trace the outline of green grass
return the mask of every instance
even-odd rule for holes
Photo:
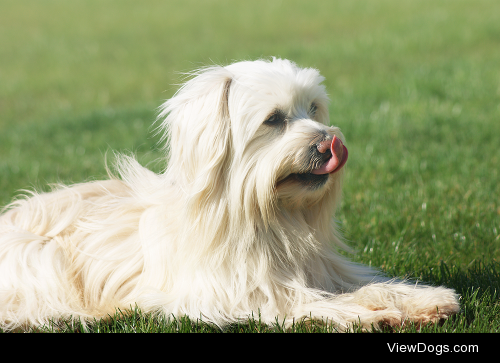
[[[241,3],[230,1],[151,1],[146,4],[133,1],[7,1],[0,4],[0,189],[0,205],[7,204],[18,189],[34,187],[45,190],[48,183],[75,182],[106,177],[104,162],[107,151],[135,152],[142,163],[157,171],[165,167],[150,128],[157,105],[174,93],[181,78],[178,73],[203,65],[272,56],[292,59],[300,65],[316,67],[322,72],[331,99],[330,120],[344,131],[349,152],[343,202],[338,216],[346,239],[358,251],[353,259],[380,268],[392,276],[404,276],[454,288],[461,294],[462,312],[443,324],[433,324],[422,328],[409,325],[403,331],[500,332],[500,170],[500,3],[494,0],[414,1],[407,0],[355,1],[256,1]],[[164,318],[145,316],[136,311],[109,322],[98,322],[90,331],[220,331],[203,323],[182,319],[169,324]],[[280,326],[264,327],[256,321],[229,327],[228,331],[280,331]],[[294,331],[326,331],[326,327],[298,325]],[[79,331],[81,327],[61,327],[60,331]]]

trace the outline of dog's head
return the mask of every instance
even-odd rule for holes
[[[198,71],[193,78],[184,84],[174,97],[166,102],[161,109],[160,118],[170,141],[168,174],[178,182],[186,193],[197,197],[200,203],[207,203],[211,197],[232,201],[233,207],[243,208],[249,213],[257,212],[266,219],[275,208],[310,208],[327,198],[334,200],[340,193],[340,179],[347,156],[342,134],[338,128],[329,126],[328,97],[322,84],[323,78],[316,69],[300,68],[288,60],[274,59],[270,61],[244,61],[224,67],[210,67]]]

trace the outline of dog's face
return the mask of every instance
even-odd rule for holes
[[[248,179],[253,169],[255,174],[255,185],[264,184],[263,190],[274,190],[278,198],[291,200],[316,199],[322,196],[338,176],[347,158],[347,151],[343,145],[343,136],[338,128],[329,127],[328,100],[324,87],[321,83],[323,79],[315,69],[300,69],[289,61],[276,59],[272,62],[242,62],[226,67],[234,75],[228,94],[228,106],[235,156],[233,165],[239,166],[238,174],[244,174]],[[332,152],[332,140],[337,139]]]
[[[343,166],[347,158],[347,150],[343,144],[343,136],[338,128],[329,127],[328,100],[324,87],[321,83],[323,79],[315,69],[300,69],[290,61],[275,59],[271,62],[264,61],[242,62],[201,72],[181,89],[176,96],[165,104],[161,116],[170,113],[166,120],[171,140],[170,168],[177,170],[177,174],[185,174],[185,184],[199,184],[198,189],[206,189],[212,196],[219,185],[221,190],[228,189],[231,196],[236,196],[242,206],[255,206],[265,212],[270,204],[285,203],[288,207],[315,204],[335,185],[342,173]]]

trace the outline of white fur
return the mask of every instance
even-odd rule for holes
[[[0,321],[3,328],[10,329],[30,324],[43,324],[52,319],[67,318],[86,320],[114,314],[116,308],[127,309],[136,304],[142,311],[202,318],[220,326],[260,314],[262,322],[275,323],[277,318],[287,325],[302,318],[326,319],[342,331],[357,322],[368,328],[381,322],[398,326],[406,320],[425,322],[445,318],[459,310],[457,295],[450,289],[414,285],[385,279],[367,267],[350,262],[338,253],[338,249],[346,249],[331,220],[340,200],[343,169],[330,175],[324,185],[312,189],[287,175],[303,171],[312,140],[322,133],[344,139],[338,128],[329,127],[328,98],[321,83],[323,79],[315,69],[301,69],[288,60],[274,59],[270,61],[239,62],[225,67],[209,67],[196,72],[160,110],[160,130],[168,141],[168,168],[160,176],[142,167],[132,157],[120,156],[117,165],[121,178],[60,187],[51,193],[37,194],[13,202],[0,217]],[[287,119],[282,128],[263,124],[275,108],[287,113]],[[315,116],[309,112],[312,101],[318,106]]]

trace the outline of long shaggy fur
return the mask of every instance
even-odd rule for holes
[[[316,148],[317,142],[335,136],[344,140],[339,128],[329,126],[328,99],[318,71],[309,68],[301,69],[288,60],[274,59],[270,61],[239,62],[225,67],[209,67],[197,71],[160,110],[159,129],[167,143],[168,168],[158,175],[142,167],[132,157],[120,156],[116,166],[121,178],[60,187],[49,194],[33,193],[8,205],[0,219],[0,321],[3,328],[8,329],[65,318],[88,320],[113,314],[116,308],[127,309],[136,304],[143,311],[202,319],[221,326],[259,314],[264,323],[274,323],[277,317],[287,325],[302,318],[323,319],[342,330],[357,322],[368,328],[379,323],[399,325],[408,320],[424,322],[445,318],[459,310],[457,295],[450,289],[417,285],[387,279],[365,266],[352,263],[337,252],[346,248],[332,220],[341,196],[342,169],[320,180],[308,174],[318,164]],[[265,122],[276,112],[283,118],[277,123]]]

